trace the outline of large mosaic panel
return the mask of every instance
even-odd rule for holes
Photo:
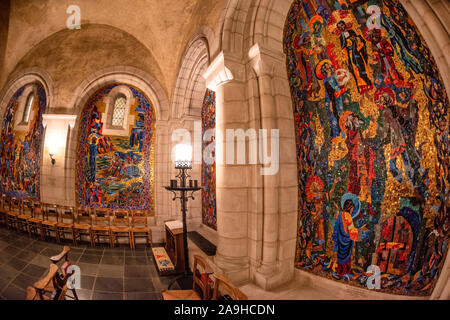
[[[16,115],[19,108],[19,99],[25,103],[28,97],[21,97],[28,85],[21,88],[15,93],[7,105],[2,124],[0,151],[0,175],[1,179],[0,188],[1,192],[10,196],[22,199],[40,200],[40,181],[41,151],[44,129],[42,122],[42,116],[45,112],[46,104],[46,96],[45,91],[41,84],[37,82],[32,84],[34,93],[34,96],[29,114],[28,125],[19,127],[14,123],[17,116],[22,118],[22,115]]]
[[[114,83],[100,89],[90,97],[83,110],[80,121],[79,140],[77,155],[77,167],[76,183],[78,204],[84,206],[99,207],[115,209],[127,209],[148,210],[149,214],[154,214],[154,165],[155,117],[153,107],[149,99],[138,89],[128,85],[119,83]],[[134,122],[129,125],[129,136],[110,136],[102,134],[105,119],[101,119],[106,107],[103,98],[107,96],[112,89],[119,85],[126,85],[133,93],[135,104],[130,106],[130,115],[134,117]]]
[[[380,290],[390,293],[409,295],[430,295],[442,268],[449,240],[449,177],[448,173],[449,131],[448,98],[434,60],[421,35],[403,7],[395,0],[294,0],[288,15],[284,35],[284,46],[294,111],[297,150],[299,195],[298,236],[295,267],[329,278],[365,288],[372,268],[380,270]]]
[[[214,136],[208,136],[207,130],[210,134],[215,128],[215,92],[208,89],[206,91],[202,108],[202,136],[208,139],[202,139],[202,150],[203,154],[202,161],[202,220],[204,224],[216,230],[217,230],[216,199],[216,172],[215,161],[210,161],[215,159],[215,143]]]

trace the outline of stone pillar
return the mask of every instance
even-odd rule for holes
[[[267,130],[269,136],[273,129],[278,130],[279,135],[277,148],[279,156],[278,169],[262,176],[261,182],[263,204],[261,210],[256,213],[261,226],[248,226],[253,229],[258,228],[253,234],[261,234],[256,239],[261,245],[260,254],[256,253],[252,258],[259,260],[254,275],[254,280],[258,285],[267,290],[275,288],[293,277],[297,223],[297,209],[298,201],[296,152],[294,122],[288,82],[285,70],[285,56],[255,44],[249,51],[249,66],[253,71],[252,76],[249,80],[250,88],[257,88],[250,91],[257,91],[252,95],[259,101],[259,116],[255,120],[260,122],[260,128]],[[272,150],[268,151],[274,163],[274,149],[272,144]],[[270,139],[266,147],[271,148]],[[267,169],[270,165],[265,165],[261,167]]]
[[[248,281],[249,277],[248,238],[248,170],[248,164],[235,164],[225,163],[226,151],[234,146],[236,152],[235,144],[231,145],[225,145],[226,129],[248,129],[248,107],[246,99],[245,76],[245,66],[237,59],[222,52],[214,60],[204,74],[208,88],[216,92],[216,185],[217,231],[218,238],[217,251],[214,261],[218,272],[225,274],[231,281],[237,285]]]
[[[74,182],[75,176],[75,168],[70,167],[67,148],[68,148],[69,134],[73,128],[77,117],[76,115],[58,114],[43,114],[43,125],[45,128],[45,135],[42,159],[41,186],[41,202],[63,205],[73,205],[75,198]],[[55,164],[53,165],[49,154],[51,154],[55,160]]]

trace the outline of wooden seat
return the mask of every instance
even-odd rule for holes
[[[8,208],[6,212],[6,220],[8,229],[11,229],[18,230],[17,219],[18,216],[22,213],[21,209],[21,200],[13,197],[14,198],[10,198],[6,197]]]
[[[148,221],[147,217],[148,215],[146,211],[142,210],[134,210],[132,213],[131,222],[132,240],[133,244],[133,248],[135,248],[136,242],[136,238],[145,238],[147,245],[152,245],[152,231],[150,227],[148,227]]]
[[[60,217],[59,221],[56,226],[57,233],[60,240],[66,240],[66,234],[70,234],[72,238],[72,240],[75,246],[74,227],[75,220],[74,217],[74,211],[73,207],[63,206],[62,205],[59,209],[59,213]]]
[[[33,287],[27,287],[27,293],[26,300],[65,300],[65,297],[67,289],[67,284],[60,281],[58,270],[58,266],[52,263],[50,265],[48,274],[45,277],[34,283]]]
[[[7,203],[6,198],[7,197],[6,194],[2,194],[1,198],[0,199],[0,224],[6,226],[7,223],[6,212],[7,211],[6,208]]]
[[[60,264],[58,273],[59,273],[58,283],[61,288],[64,285],[72,292],[73,296],[66,295],[66,297],[69,297],[75,300],[79,300],[77,295],[76,288],[68,285],[68,281],[75,271],[74,269],[70,274],[69,272],[69,268],[72,264],[69,258],[70,247],[64,246],[62,250],[59,254],[50,257],[50,260],[53,264],[58,265],[58,263],[63,262]]]
[[[102,238],[106,238],[108,241],[111,248],[112,246],[110,220],[110,213],[108,209],[102,208],[94,208],[93,223],[91,229],[92,238],[93,240],[93,244],[100,243]]]
[[[61,242],[60,241],[59,235],[57,231],[57,227],[56,227],[59,221],[58,205],[43,204],[44,214],[44,219],[42,222],[43,233],[44,235],[44,239],[48,239],[52,238],[52,234],[53,234],[57,242]]]
[[[214,288],[212,298],[212,300],[220,300],[225,299],[225,300],[229,299],[234,300],[248,300],[248,298],[242,291],[232,284],[230,280],[221,274],[214,274],[213,276],[215,279],[214,284]]]
[[[75,222],[73,228],[73,241],[76,246],[78,241],[82,242],[82,237],[88,237],[90,243],[93,248],[94,245],[92,235],[91,233],[92,219],[89,208],[85,207],[79,207],[76,211],[76,217]]]
[[[130,225],[129,214],[128,210],[115,210],[113,213],[113,219],[111,229],[111,238],[113,248],[117,242],[118,238],[123,237],[127,237],[129,241],[130,248],[134,248],[132,234]]]
[[[193,290],[166,290],[162,292],[163,300],[210,300],[210,282],[209,277],[213,272],[206,262],[202,257],[198,255],[194,255],[193,278]]]
[[[41,204],[38,202],[34,202],[33,205],[34,206],[32,218],[28,218],[28,227],[31,235],[38,235],[43,241],[44,237],[42,223],[44,219],[44,213],[42,209]]]
[[[23,201],[22,202],[22,214],[18,216],[17,217],[17,222],[18,230],[20,231],[27,232],[31,238],[31,232],[29,228],[29,219],[33,218],[34,206],[34,202],[30,200],[25,200]]]

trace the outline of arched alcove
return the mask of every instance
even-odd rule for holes
[[[76,183],[76,203],[80,206],[100,207],[118,209],[145,210],[152,216],[155,210],[154,174],[155,168],[155,130],[156,118],[152,102],[139,88],[123,83],[115,82],[102,87],[89,96],[78,121],[79,125],[77,141],[75,185]],[[119,86],[126,87],[132,94],[127,116],[128,130],[128,135],[108,135],[102,133],[105,120],[102,116],[106,110],[108,101],[114,97],[109,96]]]
[[[43,140],[44,135],[43,116],[46,110],[47,104],[47,98],[45,89],[41,82],[34,80],[35,81],[24,84],[9,97],[9,102],[5,107],[5,111],[1,113],[2,117],[0,153],[0,173],[1,179],[0,192],[8,196],[23,199],[28,199],[40,201],[40,191],[41,167]],[[27,112],[27,107],[31,108],[28,113],[26,124],[23,120],[24,117],[23,113]],[[29,106],[25,105],[30,102]]]
[[[297,147],[299,197],[298,230],[296,261],[297,268],[353,285],[366,287],[368,276],[365,272],[371,266],[381,266],[381,291],[406,295],[431,295],[444,263],[448,238],[448,199],[445,194],[449,184],[448,165],[448,98],[435,61],[423,38],[401,4],[394,0],[372,1],[365,3],[346,1],[321,1],[297,0],[292,3],[286,22],[284,34],[284,47],[294,113]],[[399,232],[395,222],[407,225]]]

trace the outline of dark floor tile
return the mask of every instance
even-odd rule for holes
[[[101,255],[99,256],[103,255],[104,249],[102,248],[86,248],[84,252],[85,254],[94,255]]]
[[[2,266],[1,267],[1,272],[0,274],[2,278],[9,282],[10,281],[14,279],[19,273],[19,271],[14,268],[13,268],[8,265],[4,265]]]
[[[0,265],[1,265],[11,260],[14,257],[11,255],[3,252],[1,253],[0,254]]]
[[[80,268],[81,275],[97,276],[98,270],[99,265],[95,264],[83,263],[79,263],[77,264]]]
[[[10,281],[5,279],[0,275],[0,292],[7,286]]]
[[[73,254],[82,254],[85,250],[85,248],[70,247],[70,250],[69,255],[71,256]]]
[[[126,256],[125,259],[125,265],[147,265],[148,263],[147,257],[145,256],[140,257],[130,256]]]
[[[79,300],[89,300],[91,299],[92,291],[93,290],[79,289],[77,290],[76,290]]]
[[[106,265],[99,265],[98,274],[99,277],[124,278],[124,266],[109,265],[105,264]]]
[[[24,248],[30,245],[32,241],[29,237],[27,237],[23,239],[17,239],[14,243],[15,246],[20,248]]]
[[[103,257],[108,256],[116,256],[123,257],[125,253],[124,252],[123,248],[122,248],[118,250],[113,249],[109,250],[105,250],[103,256]]]
[[[124,265],[125,259],[123,256],[108,256],[104,255],[101,261],[101,264],[116,265]]]
[[[142,293],[126,292],[125,295],[125,300],[161,300],[161,294],[152,292]]]
[[[22,272],[30,276],[35,277],[40,277],[44,276],[47,270],[48,269],[37,265],[32,264],[28,264]]]
[[[11,284],[2,292],[2,296],[6,298],[8,300],[24,300],[26,297],[26,291],[23,289],[19,288],[16,286],[12,284]]]
[[[100,255],[93,255],[84,253],[79,259],[78,261],[81,263],[85,263],[98,264],[100,263],[102,256]]]
[[[82,275],[81,278],[81,288],[87,290],[92,290],[94,285],[95,277],[93,276]]]
[[[126,257],[131,256],[146,256],[146,250],[137,250],[125,249],[125,255]]]
[[[40,253],[43,255],[50,258],[51,257],[59,254],[60,252],[61,254],[62,248],[61,250],[56,248],[46,248]]]
[[[117,278],[101,277],[97,277],[95,284],[94,290],[97,291],[120,292],[123,292],[123,278]]]
[[[25,289],[29,286],[33,286],[34,283],[39,280],[39,277],[31,276],[28,275],[23,273],[20,273],[12,282],[13,284],[22,289],[27,290]]]
[[[69,253],[68,258],[69,256],[69,259],[72,263],[73,264],[78,262],[82,254],[80,253]]]
[[[125,286],[124,291],[127,292],[152,292],[156,291],[154,286],[151,278],[147,278],[131,279],[127,278],[124,280]]]
[[[149,266],[131,265],[126,265],[125,268],[125,278],[149,278],[152,276],[151,271]]]
[[[18,255],[17,253],[16,258],[18,258],[24,261],[30,261],[34,259],[35,256],[36,258],[37,253],[26,249],[24,250],[22,250]]]
[[[21,250],[22,252],[22,248],[17,247],[12,245],[8,245],[10,246],[5,247],[0,254],[6,253],[12,255],[12,256],[16,256]]]
[[[39,254],[33,258],[30,262],[32,264],[34,264],[43,267],[48,268],[51,263],[51,262],[48,257],[46,257],[42,255]]]
[[[29,263],[22,260],[18,259],[14,257],[13,258],[9,260],[6,264],[15,269],[19,271],[20,271]]]
[[[121,292],[104,292],[94,291],[93,294],[92,300],[123,300],[124,298],[124,294]]]
[[[29,250],[34,252],[39,253],[45,249],[46,249],[46,246],[40,243],[34,243],[30,245],[26,248]]]

